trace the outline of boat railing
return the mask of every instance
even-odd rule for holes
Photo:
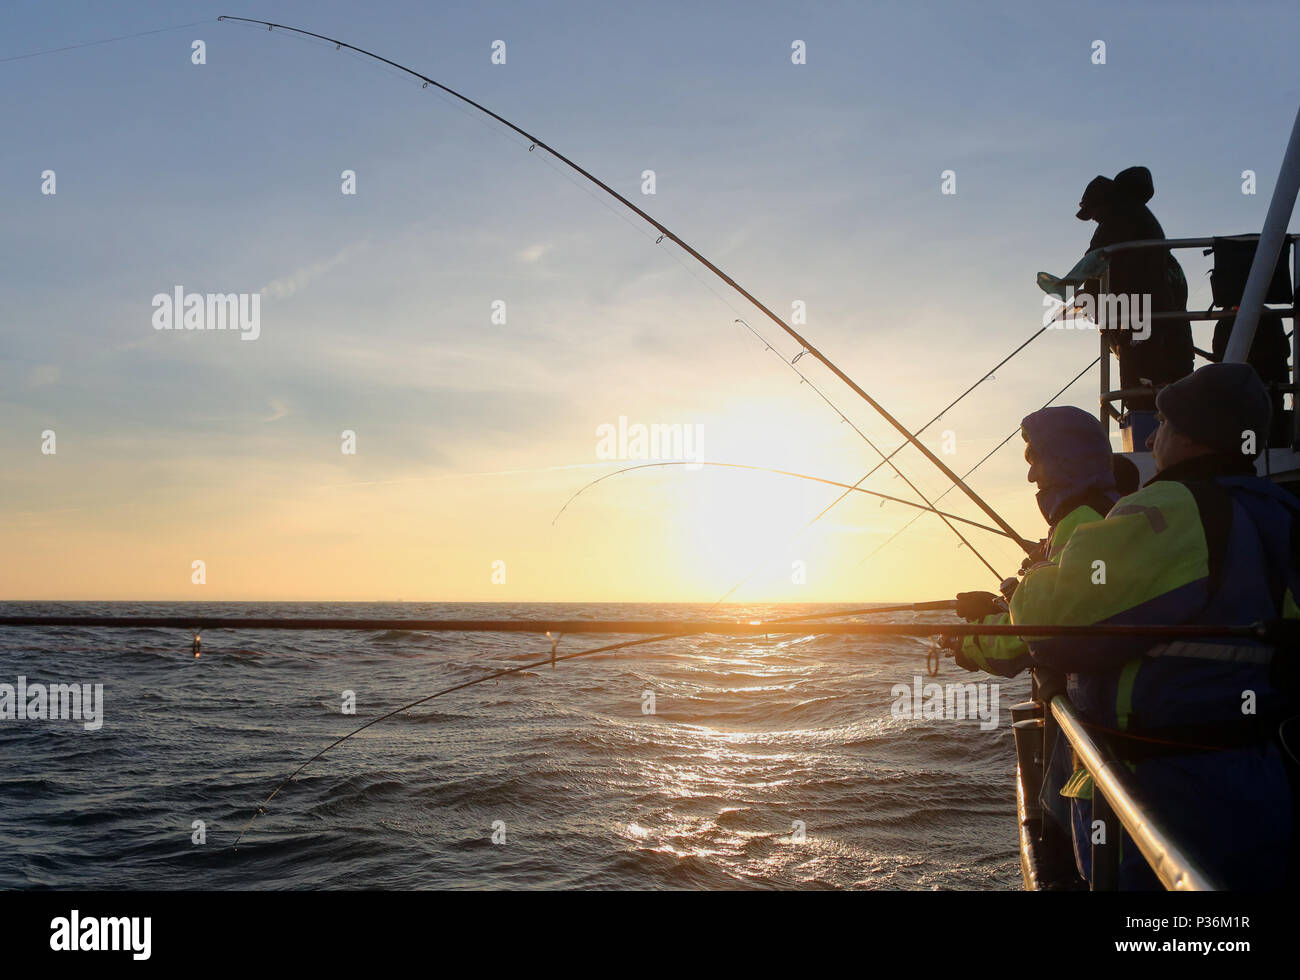
[[[1026,702],[1013,708],[1014,728],[1020,776],[1019,797],[1022,835],[1033,832],[1031,824],[1044,828],[1050,818],[1040,812],[1037,800],[1047,757],[1055,737],[1065,737],[1073,751],[1075,759],[1092,777],[1091,847],[1092,891],[1105,891],[1118,889],[1121,830],[1126,831],[1155,875],[1167,890],[1190,891],[1218,890],[1216,885],[1193,857],[1186,852],[1134,792],[1129,768],[1102,743],[1095,740],[1065,694],[1055,694],[1047,702],[1051,712],[1043,713],[1043,701]],[[1031,887],[1038,887],[1027,870],[1026,883]]]
[[[1116,404],[1151,392],[1143,389],[1111,389],[1111,351],[1104,328],[1100,333],[1100,405],[1099,418],[1108,432],[1111,420],[1124,424],[1125,417]],[[1217,241],[1258,242],[1261,236],[1257,234],[1195,238],[1142,240],[1119,243],[1099,249],[1098,253],[1108,260],[1118,253],[1158,249],[1168,251],[1212,248]],[[1293,396],[1291,448],[1300,450],[1300,412],[1295,411],[1296,371],[1300,363],[1300,332],[1293,329],[1291,335],[1291,383],[1271,385],[1274,389]],[[1239,316],[1238,309],[1216,310],[1212,309],[1150,313],[1151,322],[1174,321],[1210,322]],[[1081,290],[1101,297],[1110,295],[1110,271],[1108,262],[1098,278],[1072,283]],[[1300,288],[1300,234],[1293,233],[1283,236],[1283,248],[1290,248],[1293,287]],[[1295,322],[1299,311],[1295,305],[1265,305],[1261,309],[1262,313],[1290,318]]]

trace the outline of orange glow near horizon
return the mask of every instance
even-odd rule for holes
[[[917,512],[854,494],[802,534],[799,530],[841,492],[833,487],[762,472],[666,466],[608,479],[581,496],[552,528],[551,518],[573,491],[598,476],[638,461],[578,461],[576,467],[528,466],[540,454],[534,446],[527,461],[500,452],[491,462],[497,469],[369,481],[347,477],[346,464],[206,468],[181,494],[139,490],[130,461],[97,463],[98,491],[87,495],[84,506],[5,518],[8,559],[0,573],[0,595],[12,599],[435,601],[713,602],[739,583],[728,602],[906,601],[942,598],[956,590],[989,587],[986,573],[934,518],[926,516],[878,558],[863,565],[861,560]],[[805,438],[804,430],[837,436],[848,428],[829,426],[816,405],[792,420],[788,397],[726,405],[728,414],[707,421],[707,458],[766,465],[852,482],[872,465],[864,446]],[[1013,571],[1016,549],[982,532],[970,531],[973,540]],[[1007,511],[1014,523],[1032,530],[1032,496],[1019,489],[1019,512]],[[884,469],[865,484],[902,497],[908,491]],[[191,562],[206,562],[206,585],[191,584]],[[944,506],[960,509],[961,501],[950,495]]]

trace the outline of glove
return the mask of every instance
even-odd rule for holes
[[[956,594],[956,614],[969,622],[975,622],[987,616],[1005,612],[1006,608],[999,596],[990,592],[975,591]]]
[[[954,654],[954,662],[959,666],[970,672],[979,672],[982,670],[978,665],[966,658],[964,654],[964,645],[958,647]]]
[[[1047,539],[1041,539],[1033,552],[1027,554],[1020,567],[1020,574],[1023,575],[1031,568],[1035,565],[1047,560]]]
[[[960,636],[946,636],[940,642],[941,647],[950,652],[956,664],[968,671],[977,672],[981,669],[966,657],[963,652],[965,643],[968,638]]]

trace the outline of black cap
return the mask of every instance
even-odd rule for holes
[[[1247,432],[1254,435],[1255,457],[1265,448],[1269,434],[1272,408],[1267,390],[1252,367],[1244,362],[1210,363],[1160,391],[1156,397],[1157,407],[1177,432],[1208,448],[1227,455],[1241,456]]]

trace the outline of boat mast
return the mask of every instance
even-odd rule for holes
[[[1300,185],[1300,111],[1298,111],[1284,156],[1271,200],[1225,355],[1224,361],[1246,362],[1251,347],[1267,288],[1272,278]]]

